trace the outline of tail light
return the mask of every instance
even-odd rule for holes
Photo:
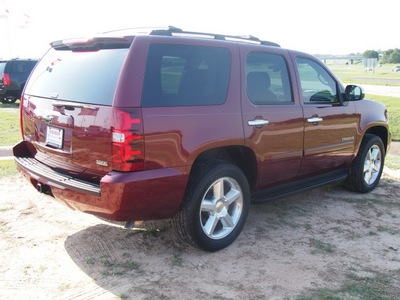
[[[112,142],[113,160],[113,169],[119,171],[138,171],[144,169],[144,142],[142,121],[140,109],[135,109],[113,110]]]
[[[8,73],[4,73],[3,76],[3,85],[7,86],[10,85],[10,80],[9,75]]]
[[[23,121],[24,105],[24,95],[22,92],[20,99],[20,125],[22,137],[23,140],[24,138]]]

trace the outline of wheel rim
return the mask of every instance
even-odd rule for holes
[[[203,197],[200,208],[200,222],[203,232],[210,238],[216,240],[224,238],[234,230],[238,223],[242,214],[243,202],[243,194],[239,184],[233,178],[227,177],[219,179],[212,184],[210,186]]]
[[[364,171],[364,181],[369,185],[371,185],[376,182],[377,179],[380,174],[381,168],[381,152],[380,148],[376,145],[373,145],[368,151],[368,152],[365,159],[363,173]]]

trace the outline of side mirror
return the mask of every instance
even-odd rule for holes
[[[364,90],[362,87],[355,85],[348,85],[347,87],[346,85],[345,94],[346,96],[349,101],[355,101],[364,99],[365,95]]]

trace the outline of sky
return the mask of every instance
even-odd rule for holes
[[[166,0],[113,0],[109,1],[95,0],[0,0],[0,58],[40,58],[49,47],[50,42],[62,39],[92,36],[99,32],[129,28],[173,25],[187,31],[194,31],[238,35],[252,35],[264,40],[276,42],[284,48],[294,49],[312,54],[345,54],[361,52],[368,50],[386,50],[400,47],[398,12],[400,7],[400,0],[337,0],[333,1],[315,0],[294,1],[290,0],[240,0],[202,0],[198,1]]]

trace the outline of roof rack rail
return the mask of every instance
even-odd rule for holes
[[[168,26],[168,28],[153,29],[150,33],[150,35],[157,35],[174,36],[193,37],[197,37],[213,39],[232,41],[245,42],[258,44],[277,47],[280,47],[280,45],[276,43],[268,41],[263,41],[256,37],[250,35],[248,36],[244,36],[224,35],[220,34],[206,33],[187,31],[183,31],[182,29],[172,26]]]
[[[130,28],[119,30],[110,31],[101,33],[101,35],[106,37],[110,35],[119,34],[123,36],[146,35],[176,36],[187,37],[192,37],[213,39],[251,43],[265,45],[269,46],[280,47],[280,45],[273,42],[260,40],[259,38],[250,35],[248,36],[242,36],[226,35],[210,33],[195,32],[189,31],[185,31],[177,27],[171,26],[166,27],[152,27]]]

